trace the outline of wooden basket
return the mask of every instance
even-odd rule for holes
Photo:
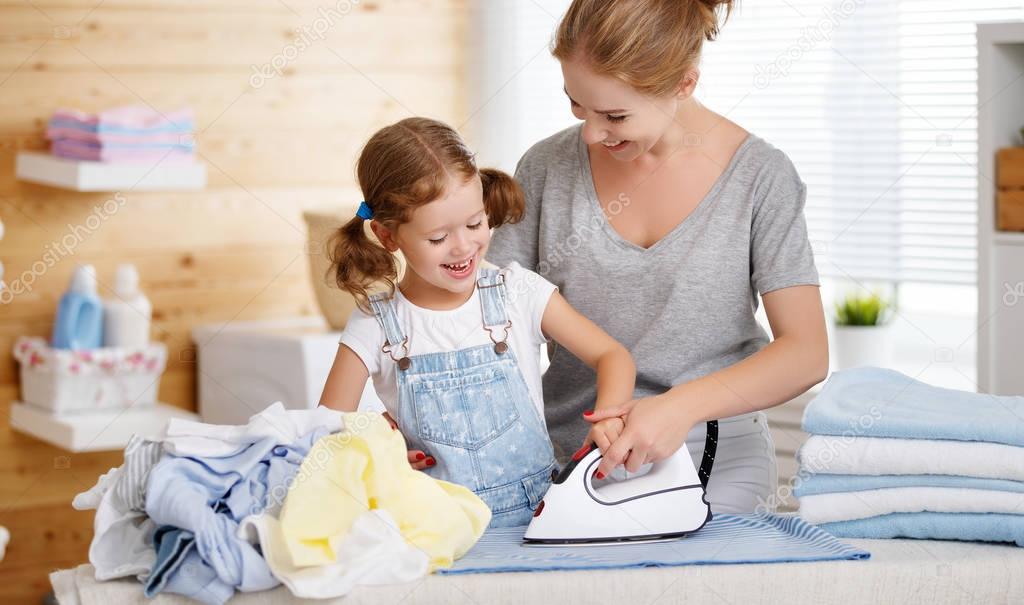
[[[997,207],[997,229],[1004,231],[1024,231],[1024,147],[1002,148],[997,153],[996,171],[997,185],[996,201]]]

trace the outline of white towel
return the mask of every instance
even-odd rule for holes
[[[335,550],[335,562],[329,565],[308,567],[296,567],[286,547],[278,519],[265,514],[247,517],[239,525],[238,536],[254,544],[258,543],[273,574],[298,597],[323,599],[343,596],[359,585],[379,585],[409,582],[425,576],[429,569],[429,558],[426,553],[406,542],[393,518],[383,509],[368,510],[356,518],[345,538],[332,545]]]
[[[839,437],[815,435],[807,440],[797,454],[801,472],[861,475],[891,475],[924,474],[952,475],[1024,481],[1024,447],[990,443],[943,440],[908,439],[857,437]]]
[[[799,499],[800,508],[799,514],[805,521],[814,524],[861,519],[894,513],[938,512],[943,513],[991,513],[1024,514],[1024,493],[940,487],[907,487],[849,492],[842,492],[811,495]]]
[[[195,456],[215,458],[231,456],[251,444],[259,441],[266,437],[274,437],[278,443],[292,443],[316,428],[325,427],[330,433],[339,432],[343,427],[342,412],[321,406],[310,409],[295,410],[285,409],[281,402],[275,402],[259,413],[252,416],[246,425],[215,425],[180,419],[171,419],[161,440],[166,451],[177,456]]]

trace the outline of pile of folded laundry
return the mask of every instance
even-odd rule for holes
[[[851,538],[911,538],[1024,543],[1024,397],[987,395],[933,387],[891,370],[863,367],[834,373],[805,411],[802,428],[811,435],[798,453],[800,469],[794,491],[800,503],[800,517],[837,536]]]
[[[51,142],[51,154],[63,158],[101,162],[139,162],[190,161],[195,159],[195,118],[190,108],[164,114],[145,106],[125,106],[92,114],[72,109],[57,110],[49,120],[46,135]]]
[[[132,576],[140,581],[147,596],[174,592],[211,605],[221,605],[237,591],[262,591],[284,583],[298,598],[341,597],[356,586],[408,582],[454,562],[476,543],[492,517],[486,504],[465,487],[431,478],[409,466],[404,439],[378,412],[342,413],[325,408],[287,411],[279,401],[240,426],[212,425],[177,419],[171,420],[163,436],[153,441],[134,438],[125,450],[124,464],[102,476],[94,487],[73,499],[76,510],[97,510],[89,558],[99,581]]]

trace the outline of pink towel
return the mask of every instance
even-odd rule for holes
[[[71,159],[104,162],[155,162],[159,161],[180,162],[194,160],[195,155],[192,150],[180,147],[162,147],[111,148],[101,146],[85,145],[69,140],[59,140],[53,142],[51,151],[54,156]]]
[[[46,130],[46,137],[50,140],[71,140],[100,145],[141,145],[157,143],[162,144],[192,145],[192,135],[173,132],[164,132],[145,134],[113,133],[109,132],[91,132],[77,128],[61,127],[51,127]]]

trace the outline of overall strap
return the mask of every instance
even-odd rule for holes
[[[369,296],[368,301],[379,324],[383,329],[386,341],[381,350],[387,353],[401,366],[403,361],[407,362],[405,367],[401,367],[404,371],[408,365],[408,338],[402,331],[395,308],[393,295],[385,293],[380,293]]]
[[[500,354],[505,352],[508,348],[506,343],[512,323],[508,317],[506,306],[507,300],[507,293],[505,285],[505,274],[497,269],[481,269],[477,284],[481,308],[482,324],[495,344],[495,351]],[[500,332],[497,338],[495,331]]]

